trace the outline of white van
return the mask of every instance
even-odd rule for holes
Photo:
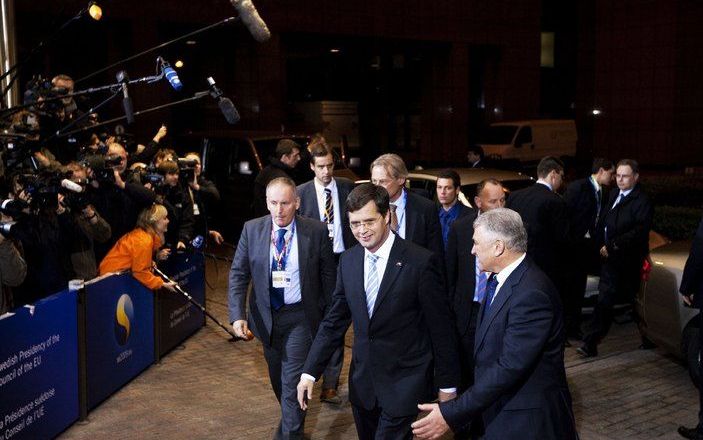
[[[522,162],[531,162],[538,161],[545,156],[568,157],[574,157],[576,152],[577,136],[575,120],[527,120],[525,121],[491,123],[484,135],[482,141],[478,143],[483,149],[486,157],[493,159],[507,159],[518,160]]]

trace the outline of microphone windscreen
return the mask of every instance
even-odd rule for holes
[[[126,122],[131,125],[134,121],[134,113],[131,98],[127,97],[124,97],[122,102],[124,111],[126,118]]]
[[[259,15],[251,0],[231,0],[232,3],[244,25],[252,35],[255,40],[259,42],[265,42],[272,36],[267,26]]]
[[[228,98],[221,98],[218,102],[220,109],[228,123],[232,125],[236,124],[240,120],[240,116],[232,101]]]

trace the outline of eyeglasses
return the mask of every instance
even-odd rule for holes
[[[354,231],[358,230],[363,227],[367,229],[374,225],[382,216],[379,216],[378,218],[371,220],[358,221],[354,221],[350,222],[350,228]]]

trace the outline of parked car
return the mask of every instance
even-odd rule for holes
[[[252,217],[253,187],[256,176],[268,163],[275,150],[278,141],[284,138],[294,139],[305,150],[310,140],[310,136],[303,135],[262,132],[223,131],[223,132],[192,133],[184,137],[182,142],[187,145],[199,144],[204,175],[215,183],[221,195],[221,202],[218,210],[214,214],[217,220],[217,224],[227,241],[236,243],[244,223]],[[336,166],[335,175],[356,180],[358,177],[346,165],[342,158],[346,157],[343,150],[334,148]],[[291,175],[297,183],[301,183],[313,177],[308,160],[302,159]]]
[[[691,247],[691,241],[679,241],[653,247],[650,239],[650,255],[643,268],[643,278],[636,302],[636,307],[641,319],[639,327],[641,333],[661,348],[685,361],[692,380],[697,387],[700,379],[698,366],[700,355],[698,310],[684,306],[679,290],[684,267]]]

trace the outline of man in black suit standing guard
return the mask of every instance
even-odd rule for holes
[[[328,359],[341,342],[350,323],[354,325],[354,344],[349,378],[350,398],[358,435],[361,440],[382,439],[412,439],[410,426],[418,414],[417,403],[436,397],[443,401],[454,398],[459,377],[456,343],[447,302],[439,256],[391,233],[388,192],[382,187],[364,183],[353,190],[346,203],[351,227],[360,245],[347,250],[340,258],[337,282],[332,305],[320,326],[305,364],[298,388],[298,399],[302,409],[307,407],[306,397],[312,395],[314,381],[323,371]]]
[[[229,319],[237,336],[248,340],[249,328],[262,344],[272,387],[281,407],[281,421],[274,435],[274,439],[302,439],[305,414],[297,404],[296,387],[311,343],[330,300],[335,281],[335,265],[327,229],[323,223],[295,215],[299,203],[294,182],[288,178],[276,178],[269,183],[266,192],[266,199],[270,214],[245,223],[235,254],[229,276]],[[245,309],[249,281],[254,285],[248,300],[248,313]]]
[[[511,210],[499,208],[480,215],[474,223],[473,245],[472,252],[478,259],[480,270],[491,274],[487,282],[486,294],[480,311],[475,343],[475,373],[474,384],[456,399],[447,402],[419,405],[420,410],[430,413],[413,424],[413,432],[419,439],[436,439],[451,428],[455,432],[462,430],[479,414],[485,424],[485,440],[575,440],[577,437],[564,365],[563,352],[564,337],[561,305],[558,294],[550,280],[526,255],[528,238],[519,215]]]
[[[252,209],[254,217],[258,217],[267,214],[266,194],[267,184],[275,178],[284,177],[292,178],[292,173],[301,158],[301,148],[299,144],[291,139],[284,138],[280,140],[277,144],[273,157],[269,158],[269,164],[263,168],[255,178],[253,191],[254,199],[252,203]]]
[[[395,154],[384,154],[376,159],[371,165],[371,182],[375,185],[380,185],[388,191],[390,198],[390,208],[391,230],[401,237],[442,256],[444,248],[441,235],[441,231],[435,206],[430,200],[405,189],[405,184],[408,173],[404,160]]]
[[[648,253],[649,233],[653,216],[653,206],[639,184],[639,167],[637,161],[630,159],[624,159],[618,162],[616,170],[616,179],[617,187],[610,192],[609,200],[604,217],[602,239],[599,252],[603,260],[599,285],[599,296],[588,331],[585,336],[583,346],[576,350],[582,357],[593,357],[598,355],[597,346],[608,333],[613,317],[613,307],[618,299],[634,303],[636,293],[640,284],[640,274],[643,262]]]
[[[505,207],[505,191],[501,183],[494,179],[485,179],[478,184],[474,201],[477,210],[470,210],[469,214],[455,222],[450,229],[445,259],[450,303],[454,316],[459,344],[459,354],[461,365],[461,381],[459,390],[463,392],[473,384],[474,370],[474,344],[478,313],[485,294],[488,273],[480,271],[476,258],[471,252],[474,230],[473,224],[478,215],[493,209]],[[476,438],[482,431],[480,420],[477,418],[478,423],[473,423],[470,427],[470,432],[456,432],[454,438],[468,438],[472,435]]]
[[[703,347],[703,327],[703,220],[701,220],[693,240],[692,247],[683,272],[680,289],[679,290],[686,305],[699,309],[699,315],[700,323],[698,335],[699,339],[699,346]],[[703,440],[703,387],[699,387],[699,421],[697,426],[693,428],[679,427],[678,431],[683,437],[696,440]],[[699,361],[699,370],[703,369],[702,365]]]
[[[326,143],[322,140],[311,145],[310,150],[311,157],[310,167],[315,175],[314,179],[299,186],[297,190],[301,200],[300,207],[298,211],[300,215],[322,221],[327,227],[336,262],[343,251],[357,244],[350,229],[344,204],[354,185],[352,181],[344,178],[334,177],[334,158]],[[344,356],[344,343],[342,343],[332,357],[324,373],[321,395],[321,400],[333,404],[341,404],[337,391]]]
[[[570,261],[568,268],[570,281],[567,286],[564,300],[565,314],[565,324],[567,336],[580,340],[582,336],[580,329],[581,319],[581,309],[587,281],[588,274],[600,270],[600,262],[598,248],[599,239],[598,235],[607,199],[605,194],[613,179],[615,168],[613,162],[607,159],[597,158],[593,162],[590,176],[571,182],[567,187],[564,198],[566,203],[569,220],[571,240],[573,244]]]
[[[547,275],[555,285],[561,296],[564,294],[563,258],[569,238],[568,234],[569,228],[566,205],[562,197],[556,194],[563,182],[564,170],[563,163],[557,158],[549,156],[542,159],[538,165],[537,172],[538,180],[534,185],[517,191],[509,195],[505,206],[519,213],[527,231],[528,237],[528,254],[533,260]]]
[[[439,205],[438,210],[444,248],[446,249],[449,232],[451,225],[457,220],[469,214],[474,211],[459,200],[459,195],[461,192],[460,177],[455,170],[447,169],[440,172],[437,177],[436,188],[436,192]]]

